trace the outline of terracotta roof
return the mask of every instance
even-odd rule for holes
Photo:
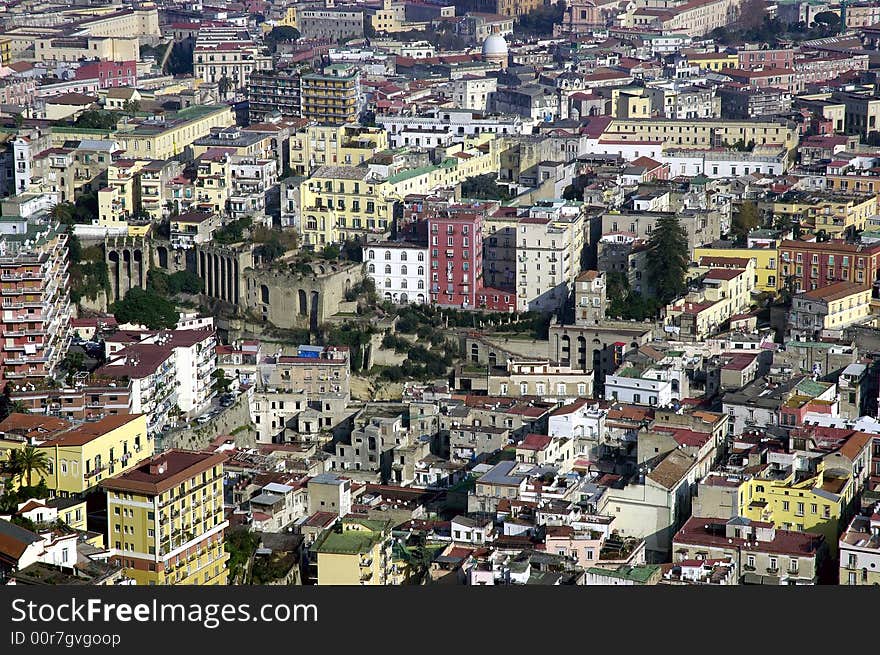
[[[126,473],[100,483],[102,487],[116,490],[131,491],[148,495],[157,495],[214,466],[223,464],[227,459],[225,453],[210,454],[181,450],[170,450],[161,453],[146,461]],[[151,471],[151,465],[164,464],[166,469],[161,473]]]

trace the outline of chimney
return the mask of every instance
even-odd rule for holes
[[[166,465],[166,461],[164,457],[160,457],[150,462],[149,467],[149,471],[150,475],[163,475],[165,472],[167,467]]]

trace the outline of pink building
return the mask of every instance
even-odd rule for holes
[[[483,250],[482,236],[483,214],[466,207],[449,206],[449,210],[429,217],[430,277],[431,303],[451,307],[476,308],[478,292],[482,285],[482,272]]]
[[[102,89],[117,87],[135,87],[137,83],[137,62],[133,61],[116,62],[112,61],[96,61],[83,64],[76,71],[75,80],[90,79],[98,79]]]

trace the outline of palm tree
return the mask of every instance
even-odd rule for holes
[[[32,487],[32,477],[35,472],[43,476],[48,475],[49,469],[49,460],[46,453],[37,449],[34,446],[28,445],[23,448],[14,452],[11,457],[13,469],[20,480],[26,478],[28,487]]]

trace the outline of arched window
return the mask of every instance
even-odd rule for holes
[[[406,265],[402,265],[401,268],[401,275],[407,275],[408,271],[407,267]]]
[[[420,276],[423,276],[424,274],[424,268],[423,266],[419,266],[417,270],[417,274]]]
[[[407,285],[407,280],[405,279],[404,278],[401,282],[401,288],[404,289],[408,288]]]
[[[370,259],[374,259],[375,257],[375,252],[374,250],[370,250],[368,254],[368,258]]]
[[[386,250],[385,253],[385,259],[386,261],[391,260],[391,252]]]
[[[391,288],[391,281],[390,279],[386,279],[385,282],[385,288]]]
[[[417,256],[418,261],[424,261],[424,254],[423,252],[419,252]]]
[[[419,290],[420,289],[424,289],[424,281],[420,279],[417,284]]]
[[[368,272],[371,273],[375,273],[375,267],[372,263],[368,265]]]
[[[390,265],[386,265],[385,268],[385,274],[391,274],[392,270],[392,269]]]
[[[400,260],[403,261],[407,261],[407,254],[404,250],[400,255]]]

